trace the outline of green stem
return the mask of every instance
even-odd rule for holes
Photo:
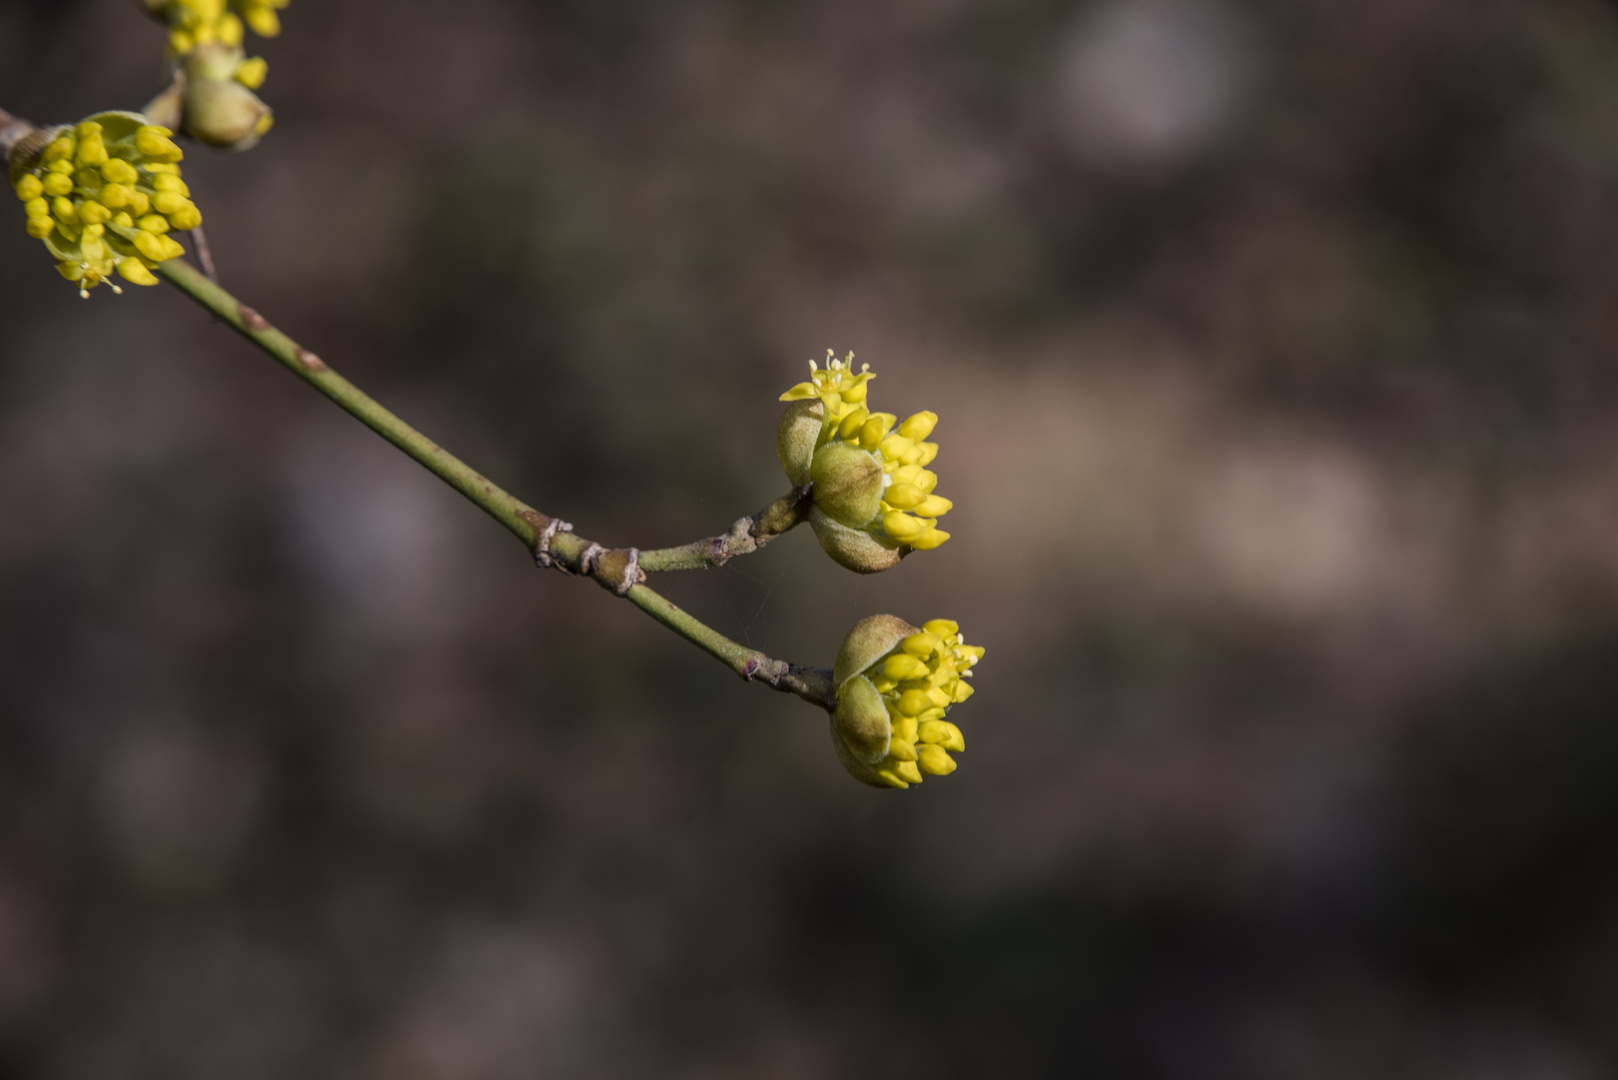
[[[646,571],[685,569],[719,565],[731,556],[751,551],[804,518],[808,501],[800,488],[752,518],[743,519],[725,536],[680,547],[642,553],[630,548],[606,549],[571,532],[571,527],[524,504],[423,435],[182,259],[160,263],[156,271],[184,294],[195,300],[349,413],[450,485],[519,538],[546,565],[554,565],[569,573],[590,577],[725,664],[745,680],[758,681],[830,710],[835,705],[829,672],[782,662],[732,641],[640,582]]]
[[[805,485],[794,489],[754,515],[738,519],[728,533],[675,547],[640,552],[639,566],[647,572],[679,571],[717,568],[738,555],[749,554],[763,547],[768,541],[806,521],[811,503],[809,486]]]

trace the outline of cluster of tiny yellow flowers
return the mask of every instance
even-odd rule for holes
[[[869,499],[858,499],[849,504],[823,505],[825,512],[848,527],[864,529],[916,550],[931,550],[948,540],[950,534],[937,528],[938,519],[952,508],[952,501],[933,493],[939,478],[927,468],[937,456],[939,444],[927,441],[939,419],[935,413],[923,410],[900,422],[895,414],[872,411],[867,405],[868,381],[875,377],[864,364],[856,375],[850,353],[846,361],[836,360],[828,349],[828,364],[823,370],[810,360],[811,379],[788,390],[779,400],[788,402],[818,399],[824,411],[815,452],[815,473],[848,472],[846,450],[860,449],[874,456],[881,469],[880,488],[869,493],[877,497],[873,507]]]
[[[218,44],[237,50],[242,44],[247,26],[262,37],[275,37],[281,32],[278,10],[287,7],[290,0],[228,0],[172,0],[147,0],[147,7],[169,24],[169,52],[171,57],[186,56],[201,45]],[[263,84],[267,72],[267,63],[261,58],[239,60],[233,77],[254,90]]]
[[[26,209],[28,234],[43,241],[58,261],[58,271],[88,296],[89,289],[109,281],[115,269],[125,280],[142,286],[158,283],[150,268],[184,253],[180,245],[167,234],[173,229],[188,230],[201,225],[201,216],[180,176],[181,149],[172,141],[169,129],[138,123],[138,117],[102,113],[107,125],[94,118],[58,134],[14,183],[14,190]]]
[[[965,644],[954,620],[934,619],[918,629],[891,616],[873,616],[856,625],[838,658],[841,676],[832,726],[845,764],[856,778],[877,786],[905,788],[930,776],[946,776],[958,767],[949,753],[965,751],[964,735],[946,716],[950,708],[972,696],[973,688],[967,681],[986,650]]]
[[[877,775],[895,788],[922,782],[922,774],[941,776],[953,772],[957,766],[948,751],[965,751],[964,737],[958,727],[944,718],[950,707],[971,697],[974,688],[965,681],[986,651],[981,647],[965,645],[955,621],[941,619],[928,621],[919,632],[906,638],[871,670],[868,676],[886,706],[893,732],[887,757],[876,765]]]

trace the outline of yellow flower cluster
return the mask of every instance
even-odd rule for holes
[[[924,775],[946,776],[958,767],[949,752],[964,752],[965,742],[959,727],[944,718],[951,707],[970,698],[974,688],[966,681],[986,650],[964,644],[956,622],[937,618],[916,629],[891,616],[875,616],[854,627],[839,658],[838,707],[832,718],[840,756],[855,777],[875,785],[902,788],[922,782]],[[888,646],[860,670],[849,674],[848,668],[884,645]]]
[[[937,549],[951,535],[937,528],[938,519],[953,507],[951,500],[933,493],[939,478],[927,468],[937,456],[939,444],[927,441],[939,419],[935,413],[923,410],[900,422],[895,414],[872,411],[867,405],[868,381],[874,377],[866,364],[855,374],[850,353],[846,361],[837,361],[829,351],[825,370],[810,361],[811,379],[788,390],[779,400],[789,402],[818,400],[823,411],[810,474],[817,486],[816,503],[829,516],[848,528],[860,529],[917,550]],[[874,458],[875,469],[864,455]]]
[[[280,33],[279,10],[288,6],[290,0],[228,0],[146,0],[147,9],[169,25],[169,53],[171,57],[185,57],[200,46],[216,44],[238,51],[242,45],[247,26],[262,37],[274,37]],[[262,86],[267,74],[267,61],[257,57],[249,59],[238,56],[233,77],[251,90]]]
[[[145,124],[138,114],[102,113],[56,135],[14,181],[14,191],[25,206],[28,234],[43,241],[56,259],[62,276],[79,285],[81,296],[105,281],[118,293],[122,291],[109,281],[115,269],[125,280],[138,285],[156,285],[151,268],[184,252],[168,232],[197,228],[202,219],[180,174],[181,149],[172,141],[170,130]]]

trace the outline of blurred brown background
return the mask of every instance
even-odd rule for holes
[[[590,585],[539,572],[496,525],[167,288],[81,302],[14,216],[0,242],[0,1078],[500,1080],[535,1077],[1553,1078],[1618,1076],[1618,5],[1596,0],[546,0],[296,0],[267,55],[277,130],[252,154],[186,161],[226,284],[397,410],[523,497],[607,542],[657,546],[715,532],[785,489],[772,449],[777,395],[829,346],[873,364],[884,409],[936,409],[953,542],[874,580],[840,572],[802,531],[721,572],[660,581],[673,597],[737,638],[798,661],[824,664],[859,615],[954,616],[986,648],[959,773],[904,794],[869,791],[843,775],[813,709],[748,685]],[[123,0],[0,1],[0,105],[43,122],[142,104],[156,87],[161,32]]]

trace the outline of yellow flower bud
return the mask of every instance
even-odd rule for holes
[[[927,438],[935,427],[938,420],[937,415],[930,411],[924,411],[908,417],[899,427],[898,433],[905,438],[918,442]]]
[[[29,174],[22,177],[15,185],[15,191],[19,201],[30,202],[38,198],[43,191],[43,185],[39,177]]]
[[[73,183],[71,177],[58,172],[54,172],[44,175],[41,186],[42,190],[46,195],[55,196],[65,196],[73,191]]]
[[[121,277],[133,284],[145,286],[154,286],[159,283],[157,278],[138,257],[127,257],[118,261],[116,265],[117,271]]]
[[[158,162],[177,162],[183,159],[183,150],[168,137],[173,133],[165,128],[147,125],[139,128],[134,137],[135,148],[142,154]]]
[[[143,230],[138,230],[133,237],[131,242],[141,255],[154,262],[161,262],[167,258],[165,246],[161,242],[164,238],[154,233]]]
[[[174,191],[158,191],[152,198],[152,209],[158,213],[165,215],[176,213],[186,205],[186,199]]]
[[[891,538],[902,543],[910,544],[924,534],[928,527],[924,522],[908,514],[896,511],[884,515],[882,522],[883,531]]]
[[[265,37],[276,37],[280,32],[280,23],[275,11],[266,6],[255,5],[247,8],[243,13],[243,17],[248,24],[259,35]]]
[[[918,761],[919,771],[927,775],[936,776],[945,776],[953,772],[959,766],[939,745],[927,745],[922,748]]]
[[[101,167],[101,173],[103,177],[109,184],[124,185],[132,185],[136,183],[139,177],[138,171],[132,164],[123,160],[115,159],[109,161]]]
[[[35,239],[43,240],[55,230],[56,224],[55,220],[50,217],[33,216],[28,218],[26,226],[26,231],[29,236]]]
[[[267,61],[260,57],[255,57],[243,61],[236,69],[233,76],[235,80],[250,89],[256,90],[262,86],[267,76]]]

